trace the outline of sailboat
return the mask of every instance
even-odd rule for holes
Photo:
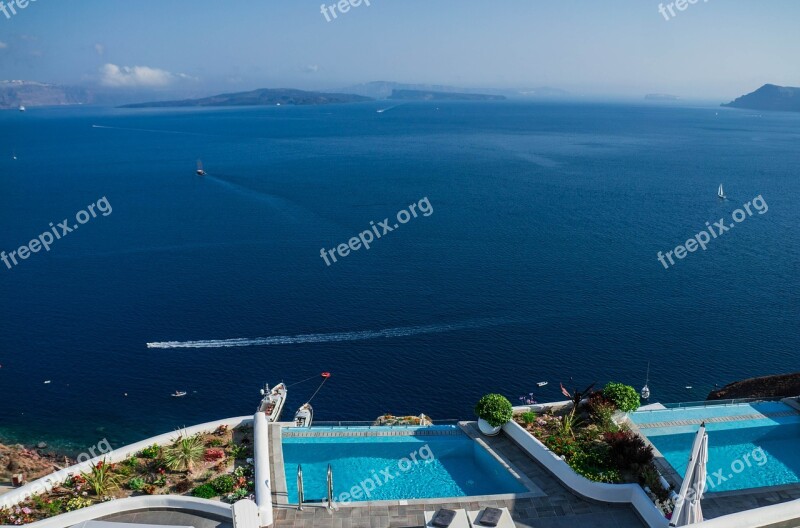
[[[203,168],[202,161],[198,159],[197,164],[197,168],[196,172],[198,176],[204,176],[207,174],[206,173]]]
[[[718,190],[718,197],[721,199],[726,199],[726,196],[723,189],[723,185],[721,183]]]
[[[646,381],[645,385],[644,386],[641,391],[641,395],[642,399],[647,400],[649,399],[651,393],[649,387],[649,376],[650,362],[648,362]]]

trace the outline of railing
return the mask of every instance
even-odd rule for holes
[[[352,428],[361,428],[378,429],[391,427],[402,428],[413,428],[437,426],[450,426],[455,425],[464,420],[450,419],[444,420],[432,420],[430,425],[415,425],[411,424],[405,425],[376,425],[374,421],[314,421],[310,429],[325,427]]]
[[[329,511],[333,508],[333,479],[332,468],[331,464],[328,464],[327,473],[327,506],[326,506]]]
[[[763,398],[743,398],[737,399],[715,400],[700,401],[662,404],[668,409],[676,409],[694,407],[721,406],[734,405],[764,401],[779,401],[785,398],[781,397],[765,397]]]
[[[298,499],[298,510],[303,510],[304,494],[302,466],[298,464],[297,475]]]

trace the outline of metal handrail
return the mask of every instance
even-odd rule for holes
[[[328,464],[327,475],[327,495],[328,493],[327,509],[330,511],[333,507],[333,479],[332,468],[330,464]]]
[[[298,510],[303,510],[304,494],[303,481],[302,466],[298,465],[297,475],[298,497]]]

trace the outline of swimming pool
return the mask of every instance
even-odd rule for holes
[[[800,442],[800,413],[780,402],[760,402],[748,404],[714,405],[699,407],[633,412],[630,418],[661,453],[674,470],[683,477],[685,473],[693,440],[701,422],[705,420],[709,438],[709,449],[707,493],[747,489],[789,484],[800,483],[800,451],[797,447]]]
[[[291,429],[285,430],[282,442],[284,465],[289,503],[297,502],[297,466],[302,463],[305,501],[318,501],[327,498],[326,481],[328,463],[332,465],[335,499],[340,503],[385,500],[440,498],[482,495],[524,493],[530,491],[480,445],[461,432],[456,426],[448,427],[439,426],[434,430],[426,428],[425,434],[414,434],[399,436],[363,436],[363,432],[376,431],[368,428],[361,429],[313,428],[313,432],[334,432],[335,436],[294,436]]]

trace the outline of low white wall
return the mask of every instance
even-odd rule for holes
[[[157,496],[141,496],[111,501],[96,505],[25,525],[30,528],[64,528],[88,521],[111,515],[141,510],[157,508],[178,509],[215,515],[230,519],[232,517],[231,510],[231,505],[216,501],[184,496],[164,495]]]
[[[668,521],[656,507],[640,486],[636,484],[612,484],[593,482],[574,472],[567,463],[550,450],[513,420],[503,426],[503,431],[547,469],[566,486],[578,494],[587,498],[601,502],[614,503],[630,503],[637,511],[641,517],[650,528],[664,528],[668,526]]]
[[[775,505],[758,508],[724,516],[709,520],[700,523],[689,525],[690,527],[701,528],[754,528],[767,527],[771,525],[793,521],[800,520],[800,499]],[[800,526],[800,522],[796,525]]]
[[[255,489],[256,503],[259,509],[261,526],[268,526],[273,524],[272,498],[271,493],[269,431],[269,424],[264,412],[257,412],[254,417],[254,438],[255,482]]]
[[[180,433],[173,431],[117,449],[84,462],[56,472],[41,478],[26,485],[8,492],[0,496],[0,508],[13,506],[33,495],[45,493],[49,491],[54,487],[63,483],[71,476],[83,472],[89,472],[94,464],[105,459],[109,463],[115,463],[125,460],[128,456],[136,454],[145,448],[154,444],[164,445],[172,443]],[[214,431],[221,425],[226,425],[231,428],[251,424],[254,419],[250,416],[244,416],[209,422],[179,430],[189,435]]]

